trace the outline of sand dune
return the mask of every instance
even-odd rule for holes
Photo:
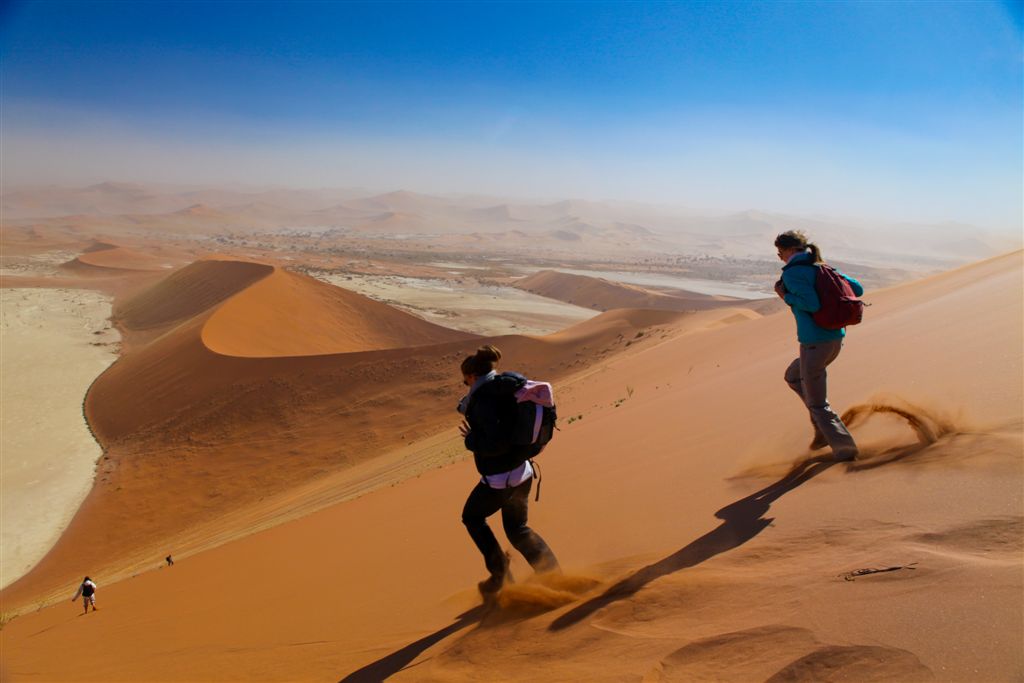
[[[118,271],[122,270],[133,271],[167,271],[172,265],[166,259],[114,244],[102,242],[96,242],[70,262],[66,263],[63,267],[85,274],[97,273],[104,274],[111,270]]]
[[[636,285],[610,281],[605,279],[544,270],[516,282],[515,286],[533,293],[586,307],[605,311],[617,308],[645,308],[675,310],[700,310],[718,305],[729,298],[690,293],[683,295],[669,295],[645,289]]]
[[[447,329],[363,296],[322,282],[310,277],[275,269],[273,273],[221,306],[203,327],[202,340],[210,350],[226,355],[248,357],[299,356],[345,353],[417,346],[469,339],[474,336]]]
[[[107,452],[90,499],[45,564],[12,591],[30,593],[66,574],[69,559],[90,556],[93,562],[110,562],[226,512],[434,433],[446,425],[462,388],[452,368],[480,342],[473,335],[447,330],[358,295],[266,265],[228,260],[210,260],[192,264],[119,306],[115,313],[133,350],[95,381],[86,400],[86,415]],[[611,313],[549,338],[506,336],[493,341],[524,359],[526,368],[552,378],[584,368],[630,344],[639,329],[679,317],[675,312]],[[84,537],[110,539],[82,544]],[[145,344],[132,343],[141,330]]]
[[[130,331],[139,331],[176,324],[192,318],[204,312],[257,281],[270,275],[274,270],[272,266],[233,259],[208,258],[191,264],[175,272],[124,302],[118,304],[114,312],[115,321]]]
[[[583,275],[544,270],[512,283],[516,287],[532,293],[584,307],[605,311],[620,308],[655,309],[682,311],[695,311],[738,306],[761,313],[772,313],[782,310],[777,299],[748,300],[719,295],[711,295],[685,291],[660,292],[632,284]]]
[[[476,478],[468,461],[458,463],[189,558],[172,568],[107,585],[96,568],[133,545],[169,532],[162,509],[172,505],[187,530],[225,507],[202,499],[188,484],[234,479],[260,489],[264,470],[282,479],[339,438],[370,441],[359,428],[413,431],[418,423],[457,423],[448,406],[460,388],[446,386],[458,358],[478,340],[396,350],[291,358],[232,358],[210,352],[200,341],[205,313],[114,365],[89,395],[90,419],[121,464],[96,490],[57,548],[31,576],[3,593],[5,605],[22,605],[88,571],[101,582],[101,612],[78,619],[68,604],[17,618],[4,626],[5,664],[10,679],[111,680],[532,680],[1015,680],[1023,674],[1020,559],[1022,386],[1021,252],[867,296],[873,305],[830,373],[831,399],[840,410],[862,405],[902,406],[931,426],[927,440],[897,413],[869,411],[854,429],[866,458],[847,467],[807,458],[808,422],[780,375],[797,350],[790,315],[758,317],[727,309],[688,314],[611,312],[550,338],[498,337],[509,366],[558,380],[562,431],[543,457],[544,496],[530,514],[573,577],[600,581],[569,604],[551,609],[550,593],[524,590],[507,610],[483,615],[472,587],[484,571],[459,522],[459,507]],[[889,566],[909,568],[845,580],[854,569]],[[352,384],[381,392],[354,399]],[[521,578],[530,574],[517,557],[512,570]],[[656,326],[637,331],[634,314]],[[377,434],[376,446],[389,448],[388,434]]]

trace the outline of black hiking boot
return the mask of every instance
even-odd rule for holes
[[[478,583],[478,589],[485,599],[491,597],[495,594],[500,591],[505,584],[514,582],[509,569],[510,560],[508,553],[504,553],[502,567],[498,572],[493,573],[486,579]]]
[[[833,459],[837,462],[850,462],[855,460],[859,454],[858,449],[849,449],[833,452]]]
[[[818,450],[827,446],[828,442],[823,434],[816,428],[815,429],[814,437],[808,448],[812,451]]]

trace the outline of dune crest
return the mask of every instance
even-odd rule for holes
[[[130,331],[140,331],[177,324],[201,314],[273,272],[273,266],[240,260],[208,258],[185,266],[114,308],[114,320]]]
[[[89,275],[94,274],[107,274],[120,271],[158,271],[166,270],[168,265],[165,259],[130,248],[106,242],[96,241],[74,259],[61,266],[66,269],[81,274]]]
[[[684,311],[701,310],[734,300],[727,297],[707,295],[692,292],[667,294],[646,289],[637,285],[615,282],[601,278],[560,272],[553,270],[542,270],[514,283],[515,287],[540,295],[584,307],[605,311],[618,308],[639,308]]]
[[[275,268],[264,278],[251,284],[216,310],[203,325],[202,342],[214,352],[225,355],[252,358],[286,356],[307,356],[402,348],[470,339],[473,335],[438,326],[369,298],[306,276]]]

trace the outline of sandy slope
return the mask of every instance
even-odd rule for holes
[[[134,349],[94,382],[86,401],[86,415],[106,451],[92,493],[65,535],[39,568],[4,594],[9,605],[24,603],[74,578],[73,563],[125,568],[161,554],[170,537],[192,546],[187,531],[207,537],[245,530],[251,519],[242,514],[231,530],[217,524],[222,516],[248,505],[275,505],[275,495],[422,438],[447,427],[462,386],[452,368],[480,343],[474,336],[442,328],[353,293],[263,264],[217,259],[194,263],[116,307],[115,314]],[[552,379],[587,366],[627,344],[641,328],[678,318],[678,312],[608,313],[552,338],[500,337],[495,342],[526,361],[525,367]]]
[[[593,576],[603,583],[570,605],[531,617],[541,604],[561,601],[575,586],[521,587],[508,593],[505,609],[482,620],[471,588],[483,569],[457,518],[475,475],[465,461],[193,557],[177,566],[107,586],[101,573],[100,613],[79,618],[70,604],[17,618],[1,632],[9,680],[379,680],[394,674],[396,680],[1018,680],[1023,674],[1021,597],[1022,262],[1018,253],[870,296],[873,308],[830,373],[836,406],[869,405],[881,394],[891,406],[910,402],[926,440],[900,420],[881,414],[856,428],[866,459],[852,466],[807,465],[786,476],[809,436],[807,423],[780,375],[796,350],[789,316],[682,319],[675,334],[646,334],[628,355],[610,354],[559,389],[564,429],[544,458],[544,494],[531,517],[574,576]],[[507,340],[511,366],[536,362],[538,349]],[[912,568],[845,581],[840,575],[856,569],[914,564]],[[557,339],[536,341],[543,355],[559,347]],[[594,352],[586,337],[572,340],[575,349]],[[586,326],[619,324],[599,317]],[[283,428],[269,421],[265,436]]]

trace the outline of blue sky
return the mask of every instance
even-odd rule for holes
[[[13,2],[0,11],[5,183],[76,183],[111,179],[203,183],[224,182],[308,186],[349,185],[434,192],[482,192],[521,196],[632,199],[704,207],[768,210],[923,221],[956,220],[1020,231],[1022,206],[1022,31],[1020,2],[467,3]]]

